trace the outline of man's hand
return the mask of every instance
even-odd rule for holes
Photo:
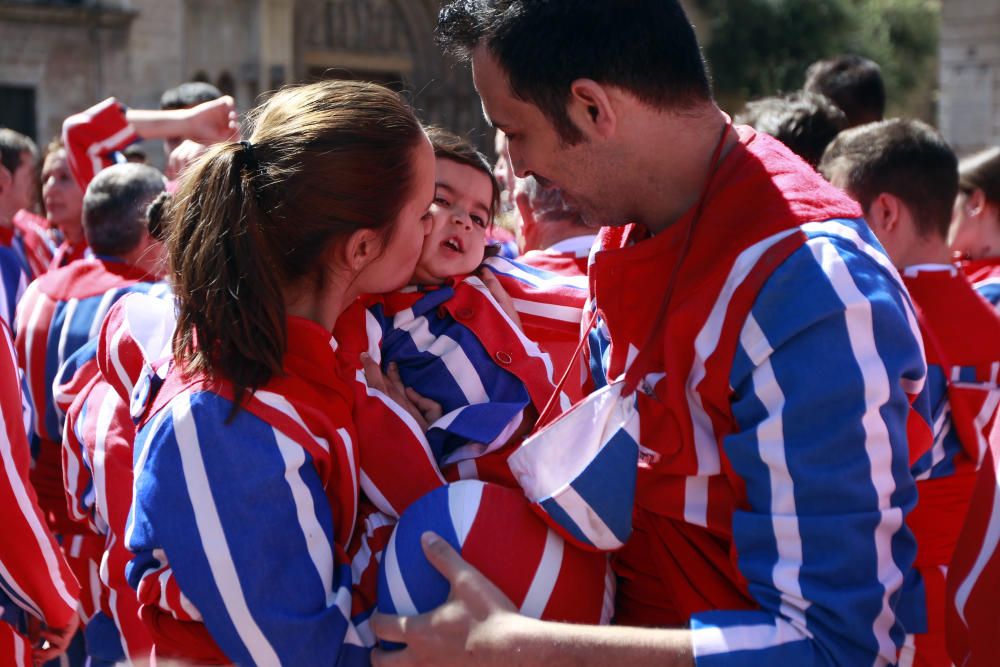
[[[33,661],[35,665],[41,665],[61,655],[67,650],[68,646],[78,629],[79,623],[79,616],[75,614],[65,626],[57,628],[39,628],[38,626],[31,628],[29,623],[29,635],[33,640],[37,638],[47,643],[36,648],[33,653]]]
[[[203,144],[208,144],[235,139],[238,133],[237,117],[234,100],[231,96],[224,96],[215,100],[208,101],[191,108],[179,112],[183,117],[187,131],[178,136]]]
[[[447,602],[433,611],[413,617],[403,617],[375,614],[370,622],[378,639],[407,644],[405,649],[390,652],[376,649],[371,659],[376,667],[405,667],[411,665],[503,665],[511,664],[513,646],[504,647],[504,628],[523,620],[510,600],[491,582],[463,559],[446,541],[431,533],[425,533],[421,539],[427,560],[451,583],[451,591]]]
[[[171,110],[152,110],[130,109],[126,112],[126,118],[137,134],[145,139],[162,139],[169,140],[176,144],[181,140],[189,139],[197,143],[209,145],[218,142],[236,140],[238,136],[238,123],[233,97],[224,96],[215,100],[205,102],[189,109]]]
[[[361,358],[368,386],[388,396],[412,416],[422,431],[426,433],[430,425],[442,417],[443,411],[440,404],[423,396],[411,388],[404,386],[396,364],[391,362],[388,367],[388,374],[384,374],[378,364],[366,353],[362,353]]]

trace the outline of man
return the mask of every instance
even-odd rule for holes
[[[788,95],[763,98],[749,102],[742,113],[736,116],[735,122],[751,126],[756,130],[773,136],[814,167],[819,163],[825,149],[838,133],[847,127],[847,119],[844,113],[827,98],[818,94],[800,91]]]
[[[913,538],[902,522],[917,498],[908,469],[906,422],[926,370],[899,277],[861,220],[858,205],[830,186],[777,141],[746,128],[732,130],[714,102],[694,32],[677,1],[458,0],[443,7],[437,33],[447,48],[471,55],[474,79],[489,120],[507,134],[514,172],[562,189],[588,219],[612,226],[602,230],[589,277],[598,320],[590,344],[595,387],[626,377],[641,388],[631,395],[639,414],[639,464],[633,535],[614,559],[619,584],[616,623],[638,627],[587,627],[553,624],[525,618],[439,539],[425,536],[426,552],[452,582],[451,599],[442,608],[416,618],[374,617],[373,628],[382,639],[408,644],[399,654],[376,653],[375,664],[692,664],[883,664],[894,662],[904,634],[892,610],[914,554]]]
[[[879,65],[873,61],[857,55],[850,54],[838,56],[818,61],[809,66],[806,72],[806,81],[803,87],[805,91],[823,95],[830,99],[846,114],[849,127],[882,120],[884,114],[886,101],[885,88]]]
[[[54,403],[53,382],[64,361],[96,336],[110,305],[129,292],[165,295],[169,289],[159,281],[165,270],[163,246],[147,232],[146,207],[166,187],[162,173],[146,165],[124,164],[107,168],[93,179],[84,197],[83,212],[84,232],[95,257],[76,261],[47,273],[29,287],[18,308],[16,343],[19,361],[29,383],[35,412],[34,434],[38,441],[38,454],[31,478],[51,531],[64,537],[62,543],[75,574],[88,590],[99,590],[99,583],[89,569],[99,563],[104,541],[84,532],[68,515],[61,460],[63,415]],[[86,619],[92,612],[92,596],[86,594]]]
[[[27,211],[35,204],[37,182],[35,169],[38,151],[33,141],[27,137],[10,129],[0,129],[0,284],[0,316],[9,326],[13,326],[13,316],[16,305],[28,284],[44,269],[46,255],[51,260],[51,250],[44,235],[44,231],[33,224]]]
[[[515,180],[514,199],[520,214],[523,243],[523,253],[517,261],[563,275],[574,276],[586,276],[589,250],[596,239],[595,229],[585,223],[579,213],[565,199],[560,191],[554,188],[542,188],[533,176]]]
[[[930,400],[934,446],[924,451],[911,449],[910,458],[920,500],[907,521],[918,540],[917,576],[900,601],[898,612],[908,633],[900,664],[950,665],[945,643],[945,578],[975,483],[977,467],[985,454],[1000,395],[995,367],[1000,366],[1000,316],[974,289],[966,277],[952,264],[948,238],[953,203],[959,188],[958,158],[937,131],[920,122],[895,119],[853,128],[842,133],[826,150],[819,170],[835,185],[843,189],[861,204],[868,222],[901,273],[917,311],[929,368],[925,390]]]

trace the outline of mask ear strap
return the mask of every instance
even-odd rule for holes
[[[555,411],[555,406],[559,403],[558,398],[567,380],[570,373],[577,365],[583,348],[596,321],[597,315],[597,308],[593,308],[589,319],[585,327],[576,348],[571,357],[571,360],[554,390],[536,421],[535,430],[539,429],[550,421]]]
[[[688,224],[681,253],[669,279],[667,291],[661,303],[652,328],[643,346],[626,373],[621,395],[625,397],[631,396],[637,387],[665,321],[680,268],[689,250],[694,227],[701,215],[707,200],[709,191],[717,169],[719,161],[732,125],[732,119],[728,117],[710,162],[711,169],[698,201],[695,211]],[[598,312],[595,305],[580,340],[563,375],[536,421],[536,430],[540,429],[550,421],[562,389],[580,357],[581,352],[597,319]]]
[[[727,121],[712,156],[710,170],[696,207],[688,223],[680,253],[669,278],[665,295],[661,302],[654,324],[638,354],[627,370],[622,390],[622,396],[627,397],[633,394],[649,366],[652,353],[661,337],[676,284],[680,269],[690,249],[694,229],[700,218],[707,201],[709,192],[717,170],[720,158],[732,125],[732,119],[727,116]]]

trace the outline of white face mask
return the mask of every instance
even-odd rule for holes
[[[636,406],[636,394],[622,397],[623,379],[605,386],[589,395],[550,424],[527,439],[508,459],[509,466],[530,500],[559,532],[582,546],[610,551],[621,548],[630,535],[639,453],[639,418]]]

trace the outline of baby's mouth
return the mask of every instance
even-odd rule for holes
[[[459,253],[463,252],[462,245],[460,241],[457,237],[450,237],[442,242],[442,246],[451,250],[455,252]]]

